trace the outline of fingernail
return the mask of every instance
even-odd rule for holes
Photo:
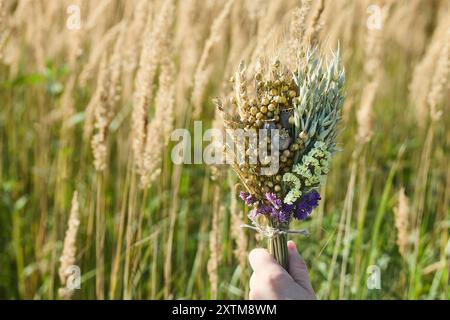
[[[291,240],[289,240],[287,244],[288,248],[291,250],[296,249],[296,245],[295,242],[294,242]]]

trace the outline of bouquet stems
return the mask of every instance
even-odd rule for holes
[[[288,255],[287,238],[287,234],[277,234],[272,237],[268,238],[268,251],[282,267],[286,270],[288,270],[289,264]],[[272,226],[276,228],[280,227],[279,226],[273,225],[272,221]]]

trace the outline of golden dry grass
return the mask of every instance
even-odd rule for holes
[[[319,299],[450,298],[449,287],[450,167],[449,88],[450,4],[444,0],[341,0],[335,1],[303,0],[301,10],[298,1],[238,0],[203,1],[89,0],[0,0],[0,298],[58,299],[60,258],[81,267],[81,289],[73,292],[75,298],[96,299],[227,298],[247,298],[249,271],[246,261],[247,250],[261,244],[252,232],[238,228],[247,219],[245,206],[236,199],[236,178],[228,168],[202,165],[175,165],[170,158],[173,143],[168,138],[174,128],[193,129],[193,121],[201,119],[205,129],[218,125],[212,99],[227,90],[229,78],[244,58],[251,69],[258,57],[291,54],[282,51],[289,34],[321,46],[325,53],[339,44],[348,78],[339,153],[333,162],[326,186],[321,192],[323,201],[310,220],[301,225],[311,230],[310,238],[294,238],[306,261]],[[369,290],[366,285],[367,267],[376,264],[381,270],[382,290]],[[380,9],[381,30],[367,28],[371,5]],[[81,19],[80,29],[69,28],[78,11]],[[78,210],[73,209],[72,196],[77,191]],[[78,233],[73,225],[75,210],[79,218]]]

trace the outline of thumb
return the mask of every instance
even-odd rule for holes
[[[292,241],[288,241],[287,246],[288,244],[289,262],[289,273],[295,282],[308,291],[313,292],[313,290],[310,281],[308,272],[307,267],[303,258],[299,254],[296,247],[295,243]]]

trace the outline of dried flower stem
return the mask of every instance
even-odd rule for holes
[[[279,234],[279,235],[272,237],[268,238],[268,250],[278,263],[286,270],[288,270],[289,266],[288,254],[287,239],[287,234]]]

